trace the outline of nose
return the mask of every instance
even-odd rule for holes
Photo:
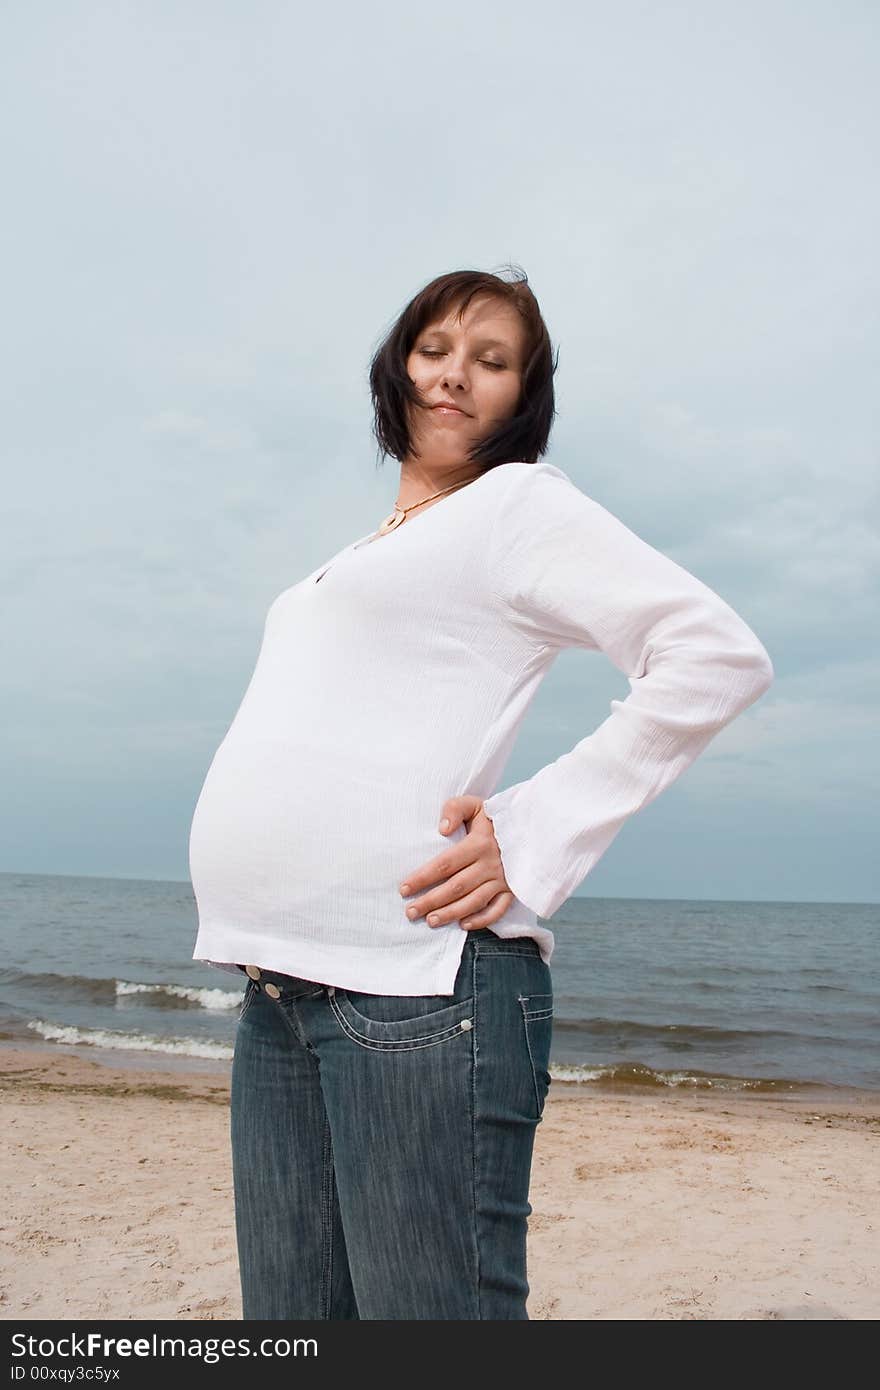
[[[466,391],[469,385],[467,372],[463,361],[459,361],[452,357],[448,357],[444,367],[444,372],[442,378],[443,385],[449,389],[451,393]]]

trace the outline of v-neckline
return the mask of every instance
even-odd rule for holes
[[[347,546],[324,567],[313,582],[313,586],[320,582],[338,562],[348,554],[372,544],[381,543],[397,532],[420,521],[425,515],[442,506],[442,502],[451,502],[456,496],[469,492],[477,483],[510,464],[498,464],[473,478],[467,485],[461,487],[411,519],[390,530],[384,535],[379,535],[378,531],[367,533]]]

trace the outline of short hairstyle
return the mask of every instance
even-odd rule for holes
[[[548,331],[524,270],[511,266],[512,280],[493,273],[470,270],[451,272],[433,279],[407,304],[373,356],[368,374],[374,409],[373,431],[382,457],[389,455],[401,462],[412,449],[407,419],[407,404],[419,404],[419,395],[407,372],[407,359],[417,338],[423,330],[458,306],[459,320],[473,297],[486,293],[517,309],[526,327],[526,342],[520,399],[512,416],[468,452],[469,461],[483,465],[483,472],[506,461],[536,462],[546,452],[555,410],[553,379],[556,368]]]

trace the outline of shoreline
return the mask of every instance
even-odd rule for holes
[[[699,1086],[662,1086],[633,1083],[625,1085],[614,1081],[577,1081],[553,1076],[550,1096],[561,1098],[614,1096],[621,1099],[689,1097],[735,1102],[778,1103],[789,1107],[848,1108],[866,1113],[880,1112],[880,1092],[850,1085],[798,1082],[793,1091]],[[6,1036],[0,1038],[0,1079],[9,1065],[18,1067],[19,1057],[50,1058],[62,1056],[84,1064],[120,1073],[164,1073],[182,1085],[195,1079],[213,1078],[219,1083],[230,1083],[232,1059],[203,1058],[171,1053],[102,1048],[89,1044],[55,1043],[39,1038],[33,1039]]]
[[[591,1085],[553,1080],[536,1140],[530,1197],[528,1264],[531,1320],[872,1319],[880,1316],[880,1251],[875,1237],[880,1096],[828,1088],[788,1095]],[[5,1196],[0,1234],[6,1256],[0,1276],[0,1318],[61,1319],[239,1320],[241,1316],[229,1142],[230,1064],[146,1054],[99,1054],[70,1044],[0,1045],[0,1119],[7,1139],[0,1163]]]

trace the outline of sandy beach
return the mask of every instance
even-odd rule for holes
[[[529,1313],[532,1319],[678,1319],[877,1318],[880,1314],[880,1096],[828,1091],[794,1099],[710,1093],[599,1092],[554,1081],[537,1137],[531,1197]],[[82,1048],[0,1045],[0,1105],[2,1109],[3,1264],[0,1316],[8,1319],[165,1319],[234,1320],[240,1318],[228,1134],[229,1071],[209,1062],[171,1068],[163,1058],[89,1056]]]

